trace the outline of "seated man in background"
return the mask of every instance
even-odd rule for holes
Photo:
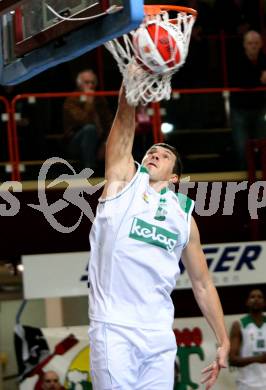
[[[266,137],[266,127],[265,116],[266,112],[265,91],[256,91],[248,92],[231,92],[230,97],[231,123],[233,140],[235,151],[235,159],[237,163],[237,169],[246,169],[246,163],[245,152],[248,139],[258,139]],[[230,87],[247,88],[251,88],[262,87],[266,85],[266,57],[262,50],[263,44],[262,36],[257,31],[248,31],[243,38],[243,47],[238,56],[234,52],[232,55],[230,73]]]
[[[44,390],[62,390],[65,388],[61,386],[58,374],[54,371],[51,370],[44,373],[42,379],[42,385],[41,389]]]
[[[69,157],[80,161],[83,167],[87,167],[96,170],[99,162],[104,159],[104,145],[107,133],[111,125],[112,119],[111,111],[109,109],[105,98],[101,96],[96,96],[82,95],[80,96],[71,96],[67,98],[64,103],[64,110],[63,114],[64,130],[67,143],[67,148]],[[97,84],[97,78],[93,70],[89,69],[81,71],[77,76],[76,81],[77,90],[86,93],[95,91]]]

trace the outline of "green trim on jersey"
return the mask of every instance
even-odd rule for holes
[[[149,172],[147,168],[142,165],[140,167],[140,173],[145,173],[149,174]]]
[[[250,315],[248,315],[240,319],[241,324],[243,328],[246,328],[250,323],[254,323],[254,322]]]
[[[168,192],[169,190],[169,188],[167,187],[165,187],[160,190],[160,194],[162,195]]]
[[[243,328],[246,328],[249,324],[253,323],[255,326],[259,328],[263,326],[264,323],[266,323],[266,316],[263,316],[263,320],[264,320],[261,325],[262,326],[258,326],[254,321],[253,318],[249,315],[246,316],[240,319],[241,324]]]
[[[193,202],[190,198],[185,195],[181,193],[176,193],[176,195],[179,201],[181,207],[184,212],[188,214],[189,213],[192,206]]]

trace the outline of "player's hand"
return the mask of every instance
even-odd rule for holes
[[[219,347],[217,351],[217,355],[216,360],[215,360],[207,367],[203,370],[202,369],[202,374],[204,375],[201,381],[201,383],[206,385],[206,390],[207,390],[211,389],[214,385],[218,377],[221,368],[226,368],[227,366],[227,358],[229,350],[229,346],[225,346],[227,347]]]

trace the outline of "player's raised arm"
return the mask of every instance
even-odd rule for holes
[[[132,152],[135,130],[135,107],[130,106],[127,102],[123,85],[122,85],[119,96],[117,112],[106,143],[106,154],[105,177],[108,183],[115,181],[130,181],[135,172],[135,167]]]

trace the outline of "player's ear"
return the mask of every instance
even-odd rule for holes
[[[172,174],[171,178],[170,178],[169,182],[175,184],[179,182],[179,176],[176,174]]]

